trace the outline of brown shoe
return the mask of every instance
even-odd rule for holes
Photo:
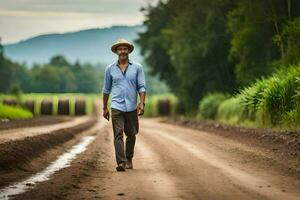
[[[133,169],[133,166],[132,161],[127,161],[125,167],[127,169]]]
[[[116,168],[117,171],[125,171],[125,163],[120,163]]]

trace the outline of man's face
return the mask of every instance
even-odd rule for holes
[[[123,45],[121,45],[117,47],[117,53],[119,57],[119,59],[127,59],[128,57],[129,50],[127,46]]]

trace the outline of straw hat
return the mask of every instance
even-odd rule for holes
[[[118,40],[111,48],[112,52],[116,53],[117,47],[121,45],[125,45],[128,46],[129,52],[130,53],[134,50],[134,46],[126,40],[124,39],[118,39]]]

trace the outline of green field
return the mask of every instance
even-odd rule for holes
[[[15,107],[4,105],[0,103],[0,119],[19,119],[32,118],[33,116],[34,115],[30,112],[19,107]]]
[[[70,101],[69,107],[70,111],[70,115],[74,115],[74,109],[75,99],[82,99],[86,101],[86,113],[89,115],[93,113],[93,107],[94,103],[96,100],[100,100],[101,96],[98,94],[93,94],[73,93],[28,93],[26,94],[22,94],[19,101],[23,103],[28,100],[32,100],[35,102],[34,105],[34,114],[36,115],[40,115],[40,107],[42,100],[48,100],[52,102],[53,104],[53,108],[52,113],[53,115],[57,115],[58,100],[61,99],[69,99]],[[13,95],[1,94],[0,95],[0,99],[1,103],[4,99],[17,99],[17,97]]]
[[[70,115],[74,115],[75,111],[74,110],[75,99],[86,99],[86,111],[88,115],[93,114],[93,106],[95,101],[97,100],[102,102],[102,94],[94,94],[72,93],[28,93],[26,94],[22,94],[19,99],[20,103],[24,103],[28,100],[34,100],[34,115],[40,115],[40,109],[42,100],[48,100],[53,103],[53,107],[52,114],[57,116],[58,99],[69,99],[70,101],[69,110],[70,108]],[[170,111],[169,115],[175,115],[178,102],[177,98],[172,94],[160,94],[158,95],[147,95],[146,100],[145,113],[144,117],[156,117],[160,115],[160,110],[159,112],[158,104],[160,100],[169,100],[170,106]],[[16,96],[7,94],[0,94],[0,103],[5,99],[18,99]],[[103,108],[98,109],[101,111]]]

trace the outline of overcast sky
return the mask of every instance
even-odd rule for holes
[[[141,7],[145,6],[149,3],[154,4],[158,0],[0,0],[0,36],[4,44],[15,42],[38,35],[48,33],[58,33],[81,30],[90,28],[107,27],[114,25],[134,25],[143,23],[144,18],[143,14],[139,11]]]

